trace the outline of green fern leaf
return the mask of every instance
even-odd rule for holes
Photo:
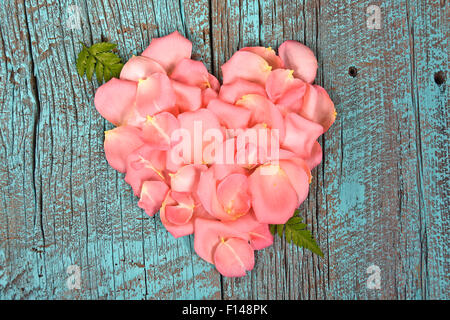
[[[111,52],[104,52],[97,54],[96,57],[99,61],[105,65],[112,66],[112,65],[117,63],[121,63],[121,59],[115,54]]]
[[[277,232],[280,238],[282,238],[283,237],[284,225],[277,225]]]
[[[109,67],[105,66],[104,69],[104,78],[105,82],[107,82],[113,77],[111,73],[111,71]]]
[[[296,245],[300,247],[303,247],[322,257],[325,255],[323,253],[312,236],[311,232],[306,229],[302,229],[304,230],[297,230],[296,232],[292,232],[292,242]]]
[[[276,231],[276,225],[269,225],[269,229],[272,235],[275,235]]]
[[[98,53],[107,52],[108,52],[116,48],[117,46],[117,44],[106,42],[101,42],[95,44],[90,47],[90,52],[91,50],[92,54],[97,55]]]
[[[96,68],[96,77],[99,84],[101,84],[101,82],[103,78],[103,68],[104,70],[103,64],[99,63],[97,63]]]
[[[95,56],[90,55],[87,60],[86,65],[86,75],[89,81],[92,79],[93,72],[94,72],[96,60],[95,62]]]
[[[84,75],[86,68],[86,62],[89,55],[89,53],[86,48],[83,48],[81,52],[79,53],[76,65],[79,76],[81,77]]]
[[[322,257],[324,256],[323,253],[312,236],[311,232],[305,228],[308,226],[302,222],[302,217],[298,216],[299,211],[296,211],[293,217],[288,220],[285,225],[270,225],[270,231],[274,236],[276,232],[281,239],[284,233],[285,238],[288,243],[293,243],[299,247],[303,247]]]
[[[83,48],[79,54],[77,60],[76,65],[78,73],[81,78],[85,73],[89,81],[91,80],[94,73],[94,70],[98,82],[100,85],[103,81],[107,82],[113,77],[119,77],[121,71],[123,67],[123,64],[120,58],[114,53],[110,51],[116,48],[117,45],[109,42],[101,42],[95,44],[90,47],[86,47],[83,43]]]
[[[117,63],[112,65],[111,65],[110,69],[113,77],[114,77],[118,78],[123,67],[123,64],[121,63]]]

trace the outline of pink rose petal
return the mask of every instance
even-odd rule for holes
[[[165,75],[161,73],[155,73],[144,80],[139,81],[137,90],[136,101],[136,106],[139,113],[144,117],[148,115],[151,116],[157,113],[168,110],[176,104],[176,96],[169,78]]]
[[[191,58],[192,44],[189,40],[185,38],[177,31],[176,31],[168,35],[160,38],[156,38],[152,39],[150,45],[146,48],[142,54],[142,56],[149,57],[157,62],[165,69],[167,73],[171,72],[178,62],[185,58]]]
[[[280,57],[276,55],[275,51],[270,47],[266,48],[267,47],[246,47],[239,50],[242,51],[246,51],[251,52],[258,55],[267,61],[270,66],[271,66],[273,70],[283,67],[283,63]]]
[[[189,59],[182,59],[177,65],[170,76],[172,79],[185,84],[198,87],[202,89],[212,86],[209,82],[210,76],[205,66],[202,62]]]
[[[231,104],[234,104],[245,95],[252,94],[257,94],[261,96],[266,96],[266,92],[263,86],[259,85],[259,84],[242,79],[239,78],[232,82],[231,83],[222,85],[220,89],[219,96],[220,99]]]
[[[231,216],[235,219],[246,214],[250,210],[251,204],[251,200],[250,196],[248,192],[248,185],[247,176],[240,174],[231,174],[218,183],[217,188],[217,197],[218,201],[221,205],[226,213]]]
[[[315,142],[322,133],[323,131],[323,127],[315,122],[308,120],[297,114],[292,112],[287,114],[285,118],[285,122],[286,134],[281,146],[295,153],[301,157],[301,158],[306,159],[310,157]]]
[[[157,62],[147,57],[143,56],[133,56],[123,67],[120,74],[120,79],[130,80],[138,82],[136,81],[142,80],[148,77],[154,73],[161,73],[166,74],[166,72],[162,66]]]
[[[165,150],[169,149],[171,144],[171,136],[173,132],[179,128],[179,124],[178,120],[175,116],[168,112],[162,112],[152,116],[147,116],[146,120],[142,126],[142,133],[141,137],[146,143],[156,149]]]
[[[297,196],[297,207],[305,200],[309,192],[309,183],[311,175],[308,166],[302,159],[295,158],[288,160],[281,160],[279,165],[283,171],[286,175],[291,185],[296,192]]]
[[[202,91],[202,107],[207,107],[211,100],[215,99],[218,97],[218,93],[213,89],[211,88],[207,88],[203,90]]]
[[[159,181],[147,181],[143,183],[140,198],[138,205],[140,208],[144,209],[146,213],[150,216],[152,216],[159,211],[169,189],[167,185],[163,182]]]
[[[317,69],[318,67],[317,60],[314,54],[311,49],[300,43],[292,40],[284,41],[281,45],[278,50],[281,58],[284,64],[284,67],[290,69],[294,70],[294,77],[298,78],[308,83],[313,83],[316,76]]]
[[[251,116],[251,111],[245,108],[238,107],[218,99],[212,99],[209,104],[207,108],[215,114],[223,125],[224,125],[228,128],[234,129],[247,127],[249,121]]]
[[[214,263],[217,269],[223,276],[230,277],[238,277],[245,276],[247,271],[253,270],[254,264],[254,253],[253,249],[247,241],[237,238],[231,238],[227,240],[222,239],[215,250],[214,257]]]
[[[303,105],[299,113],[299,114],[305,118],[320,124],[323,128],[323,132],[326,132],[334,122],[336,117],[336,111],[334,105],[327,92],[321,87],[317,85],[308,85],[308,88],[305,94],[304,99]]]
[[[177,170],[178,171],[170,175],[170,182],[172,190],[178,192],[191,192],[194,190],[196,190],[199,182],[201,173],[207,170],[207,167],[203,165],[191,165],[193,164],[184,166]]]
[[[172,86],[174,90],[176,97],[176,104],[181,112],[190,111],[194,111],[202,107],[202,90],[197,87],[185,84],[172,80]]]
[[[109,164],[116,170],[123,173],[126,171],[126,161],[129,154],[130,154],[145,143],[139,138],[141,133],[139,129],[129,126],[121,126],[105,132],[105,137],[104,146],[106,158]]]
[[[194,224],[195,233],[194,242],[194,248],[197,254],[203,259],[210,263],[214,263],[214,252],[222,238],[228,239],[229,238],[236,237],[248,241],[249,237],[247,233],[239,231],[235,228],[230,227],[227,223],[223,223],[217,220],[197,218]]]
[[[126,115],[133,107],[136,96],[136,92],[137,86],[136,82],[112,78],[112,79],[98,88],[95,95],[94,103],[97,110],[105,119],[116,125],[120,125]]]
[[[231,83],[239,78],[260,84],[264,85],[266,80],[270,73],[272,68],[266,61],[258,55],[250,52],[244,51],[237,51],[222,67],[223,79],[223,83],[227,84]]]
[[[267,164],[257,168],[249,178],[249,183],[253,209],[255,213],[257,220],[262,223],[277,224],[284,224],[293,214],[297,207],[298,201],[297,194],[286,173],[277,165]]]
[[[154,180],[164,181],[166,180],[166,176],[164,172],[165,168],[165,158],[166,154],[164,151],[158,150],[148,145],[144,145],[134,151],[127,157],[125,181],[130,184],[136,196],[139,196],[141,192],[141,188],[144,181]]]
[[[305,159],[306,162],[310,170],[314,169],[315,167],[319,165],[322,160],[322,149],[320,144],[318,143],[320,142],[315,141],[314,145],[311,151],[311,156],[307,159]]]

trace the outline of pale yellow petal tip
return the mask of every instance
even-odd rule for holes
[[[250,95],[245,95],[243,96],[234,104],[239,105],[243,103],[249,99],[250,97]]]
[[[221,243],[225,243],[225,238],[224,237],[220,237],[220,239]]]
[[[311,175],[309,178],[309,184],[313,183],[312,182],[313,177]]]
[[[141,198],[145,195],[147,194],[147,189],[146,184],[143,184],[141,188],[140,198]]]
[[[146,82],[146,78],[140,78],[138,81],[138,85],[142,84],[145,80]]]
[[[289,73],[288,72],[288,77],[292,79],[295,78],[293,76],[294,70],[289,69],[288,71]]]
[[[153,117],[149,115],[147,115],[146,118],[146,122],[150,122],[150,123],[154,121],[154,117]]]
[[[105,138],[111,135],[111,131],[113,130],[108,130],[104,131]]]
[[[275,175],[280,174],[285,175],[285,173],[282,169],[279,164],[269,163],[264,165],[263,164],[264,172],[261,174],[266,175]]]
[[[264,67],[264,71],[268,72],[272,71],[272,66],[271,66],[268,64],[267,63]]]

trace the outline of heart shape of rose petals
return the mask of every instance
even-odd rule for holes
[[[141,56],[134,56],[124,65],[119,79],[113,78],[98,89],[95,96],[95,106],[99,113],[117,127],[106,132],[104,146],[107,161],[114,169],[125,174],[125,179],[139,198],[138,205],[151,217],[159,211],[162,223],[175,238],[194,234],[194,249],[200,257],[213,264],[222,275],[232,277],[244,276],[254,265],[254,251],[272,245],[273,237],[269,230],[269,224],[284,224],[308,195],[311,170],[321,162],[322,150],[317,140],[333,123],[336,115],[333,103],[324,88],[313,84],[318,66],[313,52],[301,43],[287,40],[278,49],[278,55],[271,48],[247,47],[238,51],[222,66],[223,84],[210,74],[203,63],[191,59],[192,43],[176,32],[167,36],[153,40]]]

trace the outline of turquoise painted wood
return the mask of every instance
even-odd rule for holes
[[[294,1],[266,0],[191,0],[179,1],[121,0],[87,1],[3,0],[0,11],[0,299],[386,299],[449,299],[449,281],[449,102],[447,80],[449,56],[447,43],[449,6],[446,0],[351,1],[311,0]],[[177,29],[194,42],[194,57],[203,60],[211,72],[220,77],[220,67],[237,49],[249,45],[277,46],[287,39],[298,40],[311,47],[319,58],[319,73],[316,81],[329,91],[338,112],[337,121],[320,141],[324,151],[323,162],[313,173],[310,195],[301,207],[301,211],[325,254],[323,260],[278,238],[272,247],[257,253],[256,267],[248,276],[236,279],[222,278],[212,266],[198,258],[193,249],[193,237],[174,240],[165,230],[157,218],[148,218],[137,206],[137,201],[122,176],[108,166],[103,154],[103,131],[112,127],[94,110],[93,99],[98,84],[77,76],[74,61],[81,48],[80,41],[89,44],[107,39],[118,44],[119,53],[124,60],[143,51],[153,37],[163,36]],[[81,267],[81,288],[70,290],[66,284],[70,264]],[[381,16],[380,29],[368,29],[368,5],[379,5]],[[372,265],[380,267],[381,289],[369,289],[367,268]],[[80,16],[80,29],[73,26],[72,4]]]

